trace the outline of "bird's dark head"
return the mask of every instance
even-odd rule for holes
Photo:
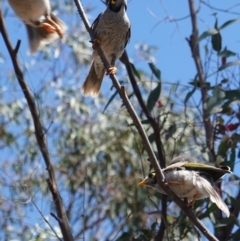
[[[122,8],[123,6],[126,12],[127,8],[127,0],[109,0],[108,2],[108,6],[111,11],[115,12],[119,12]]]
[[[145,186],[143,185],[154,186],[156,183],[157,185],[157,177],[155,172],[151,172],[144,180],[139,183],[138,182],[138,186]]]

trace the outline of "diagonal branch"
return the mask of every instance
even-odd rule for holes
[[[40,115],[39,113],[33,97],[28,86],[25,81],[23,73],[19,65],[17,57],[17,50],[13,48],[9,40],[6,29],[1,9],[0,10],[0,31],[4,40],[6,46],[11,58],[15,72],[17,78],[20,86],[27,101],[34,125],[36,139],[40,150],[46,165],[49,176],[47,180],[48,185],[52,195],[53,201],[54,201],[57,213],[59,225],[64,239],[68,241],[73,241],[73,238],[66,213],[58,187],[56,179],[55,174],[54,168],[48,152],[48,147],[46,143],[46,138],[43,127],[40,121]]]
[[[160,131],[159,124],[156,120],[148,110],[145,103],[143,99],[140,91],[138,87],[136,79],[133,73],[133,72],[128,56],[126,51],[124,51],[124,52],[120,59],[125,66],[127,70],[129,78],[133,88],[135,94],[141,107],[149,122],[154,132],[155,137],[155,141],[158,152],[159,161],[162,168],[165,168],[166,166],[165,153],[162,142],[161,141]]]
[[[174,201],[186,214],[193,224],[211,241],[217,241],[216,237],[213,236],[210,232],[195,215],[191,208],[186,206],[186,204],[182,201],[179,198],[174,192],[172,192],[170,188],[164,184],[164,176],[154,153],[148,139],[143,127],[133,107],[132,106],[123,86],[121,86],[115,75],[110,75],[110,77],[121,98],[133,121],[142,139],[149,157],[150,162],[153,166],[157,176],[157,180],[159,185]],[[92,41],[94,37],[92,30],[84,12],[81,2],[77,0],[74,0],[79,13],[83,21],[87,31],[88,31]],[[98,53],[101,58],[104,65],[107,70],[110,66],[103,52],[97,43],[95,46]]]
[[[165,153],[163,145],[161,141],[160,131],[159,127],[159,123],[156,120],[148,110],[138,86],[137,81],[133,72],[132,67],[130,62],[126,51],[124,51],[124,52],[120,59],[121,61],[125,66],[132,86],[135,94],[141,107],[141,108],[146,116],[154,132],[155,139],[155,143],[157,148],[159,160],[161,167],[164,168],[166,167]],[[165,230],[166,228],[165,221],[162,221],[159,229],[157,234],[155,238],[155,240],[162,240],[164,236]],[[161,202],[162,208],[162,216],[163,220],[166,220],[167,214],[167,199],[165,195],[163,195],[162,198]]]

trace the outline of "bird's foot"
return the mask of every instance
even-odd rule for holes
[[[107,71],[106,75],[114,75],[116,73],[117,69],[114,65],[113,67],[110,67]]]
[[[48,23],[44,22],[45,23],[40,23],[39,26],[40,27],[44,28],[49,34],[56,32],[55,31],[54,27]]]
[[[95,49],[95,46],[96,44],[101,45],[101,41],[97,38],[93,39],[95,40],[91,40],[88,42],[92,43],[92,48]]]
[[[43,26],[42,27],[44,27],[47,31],[48,31],[48,27],[49,29],[50,27],[52,32],[49,32],[50,33],[56,32],[59,36],[61,38],[63,37],[63,33],[61,28],[57,23],[52,20],[50,16],[46,16],[46,19],[48,23],[41,23],[41,25],[45,25]],[[44,26],[46,26],[45,28]]]
[[[198,192],[194,197],[192,201],[190,201],[187,205],[187,207],[192,207],[196,201],[197,199],[200,195]]]

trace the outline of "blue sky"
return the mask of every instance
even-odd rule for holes
[[[188,44],[185,38],[190,36],[192,29],[189,18],[176,22],[169,22],[168,19],[179,19],[189,15],[188,1],[170,0],[161,1],[159,0],[128,0],[128,15],[131,22],[132,30],[131,40],[127,48],[128,53],[130,57],[134,62],[137,68],[142,68],[148,70],[148,66],[146,62],[140,59],[134,45],[141,43],[145,43],[159,47],[157,51],[154,55],[156,60],[157,67],[161,69],[163,82],[172,82],[179,81],[184,84],[188,83],[194,76],[196,72],[193,62]],[[33,61],[37,61],[38,55],[29,57],[26,54],[28,46],[25,29],[21,21],[17,19],[11,11],[11,15],[8,15],[6,22],[12,43],[16,43],[17,39],[21,38],[22,42],[19,57],[20,61],[24,62],[29,58]],[[240,46],[240,22],[230,26],[222,31],[223,42],[223,46],[228,46],[231,51],[239,52]],[[203,6],[199,15],[199,34],[214,26],[215,20],[213,14],[215,11]],[[82,0],[83,7],[92,6],[96,9],[89,15],[92,17],[89,22],[92,22],[99,13],[105,9],[104,5],[98,0],[91,1],[89,0]],[[12,65],[10,61],[4,44],[0,36],[0,52],[4,54],[6,58],[6,62],[0,68],[0,78],[6,74],[1,70],[12,71]],[[220,0],[211,2],[217,3],[217,7],[224,9],[238,3],[237,0]],[[230,19],[237,18],[237,15],[225,13],[218,13],[219,25]],[[240,13],[240,6],[231,10]],[[35,77],[27,75],[33,82]],[[3,85],[9,80],[3,78]],[[203,41],[200,48],[203,49],[203,45],[207,41]],[[76,11],[74,18],[79,17]],[[6,0],[4,0],[4,6],[7,6]],[[15,91],[12,94],[17,95]],[[18,93],[22,96],[21,92]],[[61,17],[60,13],[58,16]],[[41,74],[46,75],[46,73]]]
[[[150,46],[156,46],[158,49],[154,55],[156,60],[156,64],[162,71],[163,82],[173,82],[178,80],[185,84],[195,75],[195,67],[192,60],[190,50],[185,38],[190,36],[192,30],[189,18],[181,21],[170,23],[168,19],[179,19],[188,16],[189,12],[187,1],[181,1],[180,5],[178,0],[170,0],[166,1],[156,0],[129,0],[127,13],[131,22],[131,29],[132,33],[130,42],[127,47],[128,53],[138,68],[146,68],[147,64],[139,58],[134,46],[140,43],[146,43]],[[6,19],[8,26],[13,26],[8,28],[11,40],[14,44],[20,38],[23,40],[21,44],[20,55],[20,60],[26,54],[28,46],[25,29],[21,22],[11,13],[10,17]],[[234,33],[239,32],[240,27],[240,23],[236,23],[227,28],[222,31],[223,42],[223,46],[228,46],[233,51],[238,51],[240,42],[239,43],[240,36]],[[212,15],[215,11],[203,6],[199,15],[199,33],[214,27],[215,19]],[[100,12],[106,7],[99,1],[82,0],[83,7],[94,7],[95,9],[90,15],[92,19],[89,20],[91,23]],[[218,13],[219,25],[230,19],[237,18],[234,14]],[[238,2],[233,0],[227,2],[223,0],[219,0],[217,7],[223,9],[232,6]],[[5,46],[0,38],[0,51],[6,54]],[[236,7],[231,11],[240,12],[240,7]],[[5,0],[4,6],[8,5]],[[204,40],[201,46],[203,49]]]

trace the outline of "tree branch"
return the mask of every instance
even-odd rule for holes
[[[166,167],[165,153],[163,145],[161,141],[160,131],[159,127],[159,123],[156,120],[148,110],[146,105],[143,99],[137,83],[137,81],[133,72],[132,67],[130,62],[126,51],[124,51],[124,52],[120,59],[121,61],[125,66],[132,86],[136,97],[137,97],[138,101],[152,128],[154,133],[155,139],[155,143],[157,148],[159,161],[162,169]],[[162,221],[158,232],[155,238],[155,240],[162,240],[164,236],[166,225],[165,226],[165,221]],[[162,216],[163,220],[166,220],[167,210],[167,197],[163,195],[162,197],[163,197],[161,201],[162,209]]]
[[[46,165],[49,176],[48,182],[49,188],[51,192],[56,209],[59,220],[59,224],[64,240],[69,241],[73,241],[73,238],[63,203],[58,189],[54,168],[51,161],[48,150],[45,133],[42,125],[40,121],[40,116],[33,97],[24,78],[23,72],[22,72],[18,62],[17,55],[17,51],[19,47],[19,43],[17,48],[13,49],[8,37],[3,17],[1,9],[0,10],[0,31],[4,40],[4,41],[9,53],[13,64],[14,70],[20,86],[27,101],[34,125],[36,139],[40,150]]]
[[[124,86],[121,86],[119,82],[114,75],[110,75],[114,85],[123,101],[123,102],[131,117],[142,139],[149,157],[150,162],[153,166],[156,173],[159,186],[165,191],[167,195],[169,195],[180,208],[185,212],[188,217],[193,223],[209,240],[213,241],[217,241],[216,237],[214,237],[195,215],[190,207],[187,207],[185,203],[179,199],[179,198],[176,194],[172,192],[170,188],[164,184],[164,176],[154,153],[148,139],[146,134],[139,119],[126,94]],[[83,21],[87,31],[88,31],[92,41],[94,40],[94,36],[92,30],[84,12],[81,2],[77,0],[74,0],[81,18]],[[94,45],[106,69],[109,69],[110,66],[103,52],[98,44]]]
[[[214,161],[216,157],[214,149],[214,136],[212,124],[210,119],[207,115],[206,111],[204,108],[204,102],[205,104],[208,97],[208,96],[206,84],[206,80],[201,60],[199,47],[198,40],[199,35],[198,31],[197,16],[197,12],[194,5],[194,0],[188,0],[189,2],[189,8],[191,17],[192,27],[192,34],[190,38],[191,39],[187,39],[188,42],[191,50],[192,56],[194,60],[201,87],[199,88],[201,89],[202,103],[203,123],[204,123],[206,140],[206,145],[209,150],[213,156]]]

